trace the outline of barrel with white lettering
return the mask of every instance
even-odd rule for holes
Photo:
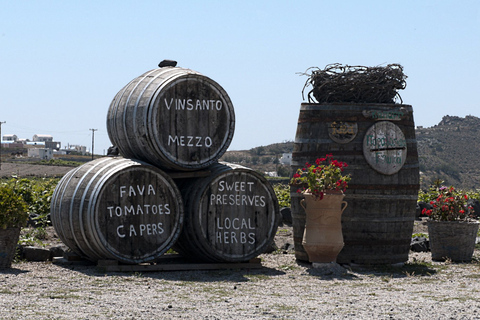
[[[176,67],[163,67],[146,72],[133,80],[117,93],[110,105],[107,116],[107,129],[111,142],[118,147],[121,155],[125,157],[139,159],[165,169],[185,171],[191,171],[205,168],[217,161],[226,151],[233,137],[235,122],[235,117],[232,103],[226,91],[215,81],[195,71]]]
[[[240,262],[247,261],[264,252],[272,243],[278,227],[279,217],[278,203],[273,189],[269,183],[263,176],[252,170],[244,167],[225,163],[218,163],[210,167],[211,174],[203,178],[187,179],[181,188],[185,207],[185,221],[183,230],[175,247],[183,255],[197,260],[219,262]]]
[[[124,263],[140,263],[154,260],[170,249],[179,236],[183,222],[183,205],[180,192],[171,178],[158,168],[139,161],[117,157],[104,157],[89,162],[68,172],[59,182],[53,194],[51,205],[51,220],[56,232],[61,240],[76,253],[93,261],[114,259]]]

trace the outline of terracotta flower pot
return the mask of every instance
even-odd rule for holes
[[[466,221],[437,221],[431,220],[427,222],[432,260],[439,261],[444,261],[448,259],[455,262],[471,261],[473,255],[479,224],[478,220],[470,222]]]
[[[344,246],[341,221],[341,215],[347,206],[347,202],[343,201],[344,195],[341,191],[339,192],[327,192],[321,200],[315,198],[311,193],[304,193],[305,199],[301,200],[301,204],[304,208],[306,213],[306,221],[302,244],[309,257],[309,261],[313,263],[325,263],[336,262],[336,258]]]

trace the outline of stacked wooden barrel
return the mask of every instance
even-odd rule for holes
[[[117,93],[110,106],[107,117],[107,128],[110,139],[124,157],[128,157],[140,159],[165,169],[182,170],[196,170],[208,167],[221,157],[227,149],[233,137],[235,122],[233,106],[229,96],[219,84],[207,77],[191,70],[175,67],[164,67],[149,71],[133,80]]]
[[[92,260],[114,259],[126,263],[137,263],[151,261],[157,258],[170,248],[178,238],[184,217],[183,203],[178,189],[172,179],[161,170],[144,162],[123,158],[104,157],[91,161],[69,172],[61,179],[54,192],[51,204],[51,217],[52,223],[60,239],[75,252]]]
[[[191,179],[183,182],[181,188],[185,206],[185,221],[184,228],[176,247],[178,251],[187,256],[206,261],[220,261],[237,262],[246,261],[264,252],[272,242],[275,235],[278,223],[278,203],[273,188],[263,176],[252,170],[238,165],[225,163],[216,163],[209,168],[210,173],[207,177]]]
[[[217,161],[226,151],[233,137],[235,122],[233,105],[227,93],[219,84],[197,71],[161,64],[159,68],[147,72],[133,80],[117,93],[110,105],[107,116],[107,129],[110,139],[122,156],[97,159],[71,171],[58,183],[52,202],[52,222],[61,240],[77,253],[91,260],[114,259],[127,263],[152,262],[178,242],[177,249],[188,257],[199,260],[236,262],[247,261],[265,251],[273,240],[278,224],[278,203],[273,189],[265,178],[250,169],[229,164],[221,164]]]

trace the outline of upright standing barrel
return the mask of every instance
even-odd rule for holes
[[[278,202],[273,189],[264,177],[253,170],[233,164],[217,163],[208,168],[212,172],[204,178],[187,179],[181,188],[185,207],[185,221],[183,230],[176,245],[177,250],[186,256],[199,260],[219,262],[238,262],[247,261],[257,256],[265,251],[273,241],[278,226],[279,218]]]
[[[195,71],[176,67],[163,67],[146,72],[133,80],[117,93],[110,105],[107,116],[107,129],[111,142],[118,147],[121,155],[125,157],[139,159],[165,169],[188,171],[205,168],[214,163],[225,153],[233,137],[235,122],[234,112],[232,103],[228,95],[220,85],[211,79]]]
[[[351,180],[344,200],[349,203],[342,216],[342,227],[345,246],[336,259],[340,263],[377,264],[392,264],[406,262],[408,258],[419,187],[419,166],[412,107],[408,105],[392,104],[317,104],[303,103],[301,106],[292,159],[293,172],[305,166],[305,162],[314,163],[315,159],[325,157],[326,154],[332,154],[334,158],[348,164],[345,174],[351,174]],[[305,224],[305,213],[300,204],[301,194],[297,193],[297,187],[292,186],[291,191],[295,253],[297,259],[308,261],[308,256],[301,243]]]
[[[51,205],[51,217],[52,223],[60,239],[76,253],[93,261],[105,259],[113,259],[126,263],[139,263],[155,260],[172,246],[179,236],[183,222],[184,212],[180,192],[171,178],[158,168],[139,161],[116,157],[104,157],[89,162],[68,172],[59,182],[53,194]]]

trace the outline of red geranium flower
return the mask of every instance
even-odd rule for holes
[[[305,168],[299,169],[295,173],[291,181],[291,184],[299,185],[304,185],[304,192],[312,192],[318,199],[322,199],[323,195],[326,190],[340,190],[345,191],[351,178],[350,175],[343,175],[342,172],[347,165],[345,162],[341,162],[333,158],[333,154],[327,154],[325,158],[316,158],[314,166],[307,162]]]

